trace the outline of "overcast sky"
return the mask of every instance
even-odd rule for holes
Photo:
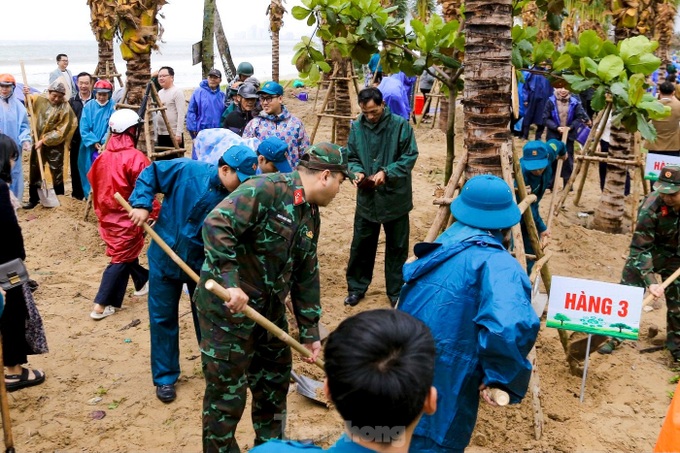
[[[87,40],[94,39],[89,24],[89,8],[85,0],[0,0],[4,2],[11,2],[11,6],[3,8],[5,14],[10,13],[13,18],[3,17],[0,27],[0,40]],[[160,9],[166,19],[161,19],[165,31],[163,41],[186,41],[195,42],[200,40],[202,32],[203,2],[199,0],[172,0]],[[265,14],[270,0],[216,0],[224,28],[228,39],[237,39],[239,33],[254,28],[268,28],[268,18]],[[284,30],[296,32],[296,36],[309,33],[305,23],[297,20],[287,13],[284,17]],[[285,0],[284,7],[289,11],[295,5],[301,4],[299,0]]]

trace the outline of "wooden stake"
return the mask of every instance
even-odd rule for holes
[[[639,203],[639,192],[640,174],[638,171],[634,171],[633,182],[632,180],[633,190],[633,199],[631,213],[632,225],[631,229],[634,234],[636,227]],[[638,165],[641,165],[641,142],[640,132],[636,132],[634,138],[634,148],[633,148],[635,160]]]
[[[434,220],[423,242],[433,242],[439,234],[446,223],[450,215],[450,211],[449,206],[444,205],[439,208]],[[466,166],[468,156],[466,151],[465,151],[458,162],[446,187],[444,195],[444,198],[452,198],[452,197]]]
[[[557,197],[558,187],[558,182],[562,179],[561,175],[564,159],[558,159],[557,168],[554,176],[554,180],[550,205],[549,210],[547,227],[547,231],[550,231],[553,219],[555,215],[555,209]],[[562,132],[562,141],[565,146],[565,151],[567,145],[568,135],[570,128],[566,126]],[[565,159],[567,156],[565,153]],[[566,190],[566,187],[562,190]]]

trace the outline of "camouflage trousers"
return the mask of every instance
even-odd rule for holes
[[[666,302],[667,312],[666,320],[667,326],[666,348],[670,351],[674,358],[680,359],[680,279],[677,279],[666,288],[664,294]],[[642,287],[647,287],[635,262],[629,257],[624,267],[621,280],[621,284]],[[660,275],[663,280],[667,278],[680,267],[680,258],[655,257],[653,261],[655,272]]]
[[[199,312],[199,322],[201,334],[202,367],[206,383],[203,405],[203,452],[241,452],[235,437],[235,431],[245,408],[248,387],[253,396],[251,413],[255,436],[255,446],[272,439],[283,437],[285,426],[286,403],[292,364],[291,350],[287,345],[256,324],[246,339],[229,332],[228,325],[218,326]],[[287,325],[283,311],[272,322],[287,331]]]

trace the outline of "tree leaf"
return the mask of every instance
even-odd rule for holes
[[[511,60],[512,64],[515,68],[519,69],[524,67],[524,61],[521,53],[519,49],[518,48],[513,46],[511,54]]]
[[[539,43],[533,47],[532,58],[532,63],[539,65],[548,59],[551,58],[555,50],[554,44],[551,41],[545,40]]]
[[[557,60],[553,62],[553,69],[558,71],[570,68],[571,67],[573,63],[573,59],[572,58],[569,54],[565,53],[564,52]]]
[[[640,73],[645,75],[649,75],[659,68],[661,61],[660,59],[651,53],[646,53],[634,56],[624,61],[625,66],[628,71],[634,73]]]
[[[628,91],[629,101],[632,106],[637,106],[641,102],[646,91],[644,87],[645,83],[645,77],[641,74],[635,74],[630,77]]]
[[[598,65],[591,57],[585,57],[580,60],[581,71],[584,76],[587,76],[589,73],[593,75],[598,75]]]
[[[311,15],[311,10],[309,9],[304,8],[300,6],[294,6],[291,11],[291,14],[295,19],[300,20],[304,20],[310,13]]]
[[[600,85],[595,91],[592,98],[591,103],[591,107],[596,111],[601,111],[605,107],[606,101],[606,88],[604,85]]]
[[[571,91],[578,93],[587,89],[594,85],[597,81],[596,79],[587,79],[574,83],[570,85],[571,89]]]
[[[645,53],[653,52],[656,48],[647,37],[641,35],[630,38],[624,40],[619,43],[619,56],[625,61],[631,58],[631,57]]]
[[[603,81],[608,82],[615,78],[619,76],[624,69],[624,64],[622,59],[618,56],[612,55],[608,55],[601,60],[598,66],[598,75]]]
[[[638,104],[638,107],[645,110],[648,114],[650,119],[655,120],[660,120],[666,118],[670,115],[671,111],[671,107],[665,105],[655,99],[651,101],[643,101]]]
[[[630,104],[628,93],[627,86],[620,82],[615,84],[611,85],[610,90],[613,96],[621,98],[626,104]]]
[[[653,141],[657,138],[657,134],[655,129],[645,118],[642,114],[636,112],[635,116],[637,129],[645,140]]]
[[[311,68],[309,74],[309,78],[310,82],[314,83],[321,79],[320,78],[320,73],[319,68],[315,63]]]

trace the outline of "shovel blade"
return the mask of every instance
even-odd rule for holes
[[[569,356],[581,362],[585,360],[587,349],[587,337],[576,339],[572,336],[569,342],[568,350],[569,352]],[[590,350],[590,354],[596,351],[608,339],[606,336],[598,335],[593,335],[591,341]]]
[[[291,372],[291,376],[296,383],[296,389],[299,394],[316,402],[325,406],[327,406],[328,402],[323,395],[323,383],[304,376],[299,375],[295,372]]]
[[[41,187],[38,191],[38,193],[41,205],[47,208],[55,208],[61,205],[53,189],[48,189],[47,185],[45,180],[43,180],[41,186]]]

